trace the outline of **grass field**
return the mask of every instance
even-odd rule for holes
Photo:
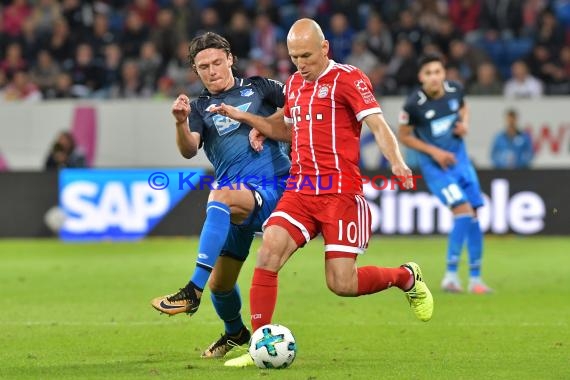
[[[484,273],[488,283],[496,289],[496,295],[484,296],[443,294],[438,288],[444,269],[445,240],[441,238],[375,238],[359,263],[395,266],[412,258],[422,265],[424,274],[434,293],[435,309],[433,320],[425,324],[416,320],[399,290],[393,289],[376,295],[350,299],[336,297],[326,289],[323,270],[322,241],[316,241],[297,253],[281,272],[278,305],[273,322],[285,324],[294,332],[299,348],[298,356],[292,367],[282,371],[224,368],[223,361],[199,359],[199,353],[223,332],[207,296],[195,317],[159,315],[149,304],[150,298],[176,290],[186,282],[192,270],[196,241],[187,239],[154,239],[137,243],[63,244],[55,240],[0,240],[0,379],[75,379],[79,378],[146,379],[441,379],[570,379],[570,238],[534,238],[506,237],[487,239]],[[244,299],[244,315],[248,315],[248,285],[251,278],[253,259],[246,265],[240,282]],[[467,276],[463,265],[462,277]]]

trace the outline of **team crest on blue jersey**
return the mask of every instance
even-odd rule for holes
[[[217,130],[219,135],[222,136],[235,130],[239,127],[241,123],[235,120],[223,115],[217,114],[213,116],[213,123]],[[251,102],[235,107],[240,110],[246,112],[251,104]]]
[[[459,103],[457,99],[450,99],[448,102],[448,103],[450,110],[454,112],[458,110],[459,108]]]
[[[253,95],[254,93],[252,89],[251,88],[247,88],[240,91],[240,95],[243,97],[249,97]]]

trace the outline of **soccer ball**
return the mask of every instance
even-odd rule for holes
[[[285,368],[291,365],[295,358],[297,350],[295,339],[290,330],[285,326],[274,324],[269,324],[261,327],[252,334],[249,347],[249,353],[257,367],[264,369],[274,368],[276,369]]]

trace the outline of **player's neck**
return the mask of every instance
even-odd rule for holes
[[[437,99],[442,97],[445,95],[445,91],[442,85],[441,87],[434,91],[434,90],[431,91],[424,88],[422,88],[423,92],[431,99]]]

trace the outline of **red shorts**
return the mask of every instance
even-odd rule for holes
[[[300,248],[321,232],[323,236],[325,245],[325,252],[339,252],[357,254],[363,253],[367,247],[371,231],[371,214],[366,200],[362,195],[354,194],[333,194],[311,195],[290,191],[285,191],[277,206],[265,223],[265,227],[275,225],[285,228]]]

